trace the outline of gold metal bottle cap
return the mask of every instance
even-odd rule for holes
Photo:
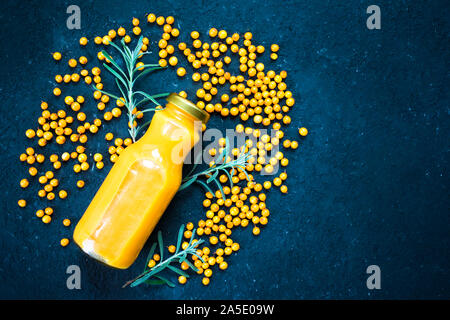
[[[188,113],[201,121],[206,124],[210,118],[210,114],[196,106],[195,104],[188,100],[182,97],[175,93],[171,93],[166,99],[169,103],[171,103],[187,112]]]

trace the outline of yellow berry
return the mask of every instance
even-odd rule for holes
[[[299,129],[299,133],[301,136],[305,136],[309,133],[308,132],[307,128],[303,127],[302,127],[300,128]]]
[[[46,224],[50,223],[52,219],[51,218],[49,215],[44,215],[41,220],[42,220],[42,222]]]
[[[169,63],[172,67],[173,66],[177,65],[178,61],[177,57],[173,56],[169,58]]]
[[[177,69],[177,74],[180,78],[181,77],[185,76],[186,72],[185,68],[181,67]]]
[[[57,61],[61,60],[62,55],[61,54],[60,52],[54,52],[53,55],[53,59]]]
[[[29,184],[29,181],[26,179],[22,179],[20,182],[20,186],[23,188],[27,188]]]
[[[41,209],[40,209],[36,211],[36,215],[38,218],[42,218],[44,215],[44,211]]]
[[[65,238],[64,238],[62,239],[61,239],[60,243],[62,247],[64,247],[68,245],[69,243],[69,239]]]
[[[178,278],[179,283],[181,284],[185,284],[187,280],[188,279],[184,276],[180,275]]]

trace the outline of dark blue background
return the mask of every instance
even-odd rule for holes
[[[448,192],[449,110],[449,52],[448,3],[443,1],[141,1],[2,1],[0,5],[1,139],[2,170],[0,174],[2,197],[0,215],[1,238],[0,298],[94,298],[197,299],[449,298],[449,196]],[[148,246],[133,266],[125,271],[112,270],[89,259],[72,243],[63,250],[59,245],[59,238],[71,235],[73,228],[63,228],[60,221],[68,216],[76,223],[107,171],[93,171],[83,176],[88,184],[82,192],[76,192],[73,187],[77,178],[69,167],[61,169],[57,176],[70,193],[68,200],[55,202],[55,222],[44,226],[33,214],[46,203],[36,199],[36,186],[24,192],[29,203],[26,209],[18,209],[17,200],[24,196],[17,183],[27,175],[25,166],[17,158],[29,144],[24,135],[25,128],[35,128],[41,99],[62,107],[62,98],[56,99],[51,95],[54,74],[67,71],[66,63],[55,64],[49,53],[58,50],[67,58],[86,54],[93,62],[96,51],[91,43],[84,52],[77,43],[81,36],[92,38],[120,25],[129,26],[133,15],[144,21],[147,12],[174,16],[185,40],[193,29],[205,33],[211,27],[224,28],[231,32],[253,31],[255,41],[267,46],[277,42],[281,48],[279,59],[274,63],[265,60],[269,67],[288,70],[288,84],[298,101],[292,112],[293,123],[287,131],[290,138],[299,139],[296,127],[304,125],[311,131],[296,152],[288,152],[289,195],[282,196],[275,190],[269,195],[270,222],[257,239],[247,229],[235,237],[242,249],[229,259],[229,270],[215,274],[209,286],[203,287],[197,275],[184,286],[120,289],[122,284],[142,270]],[[200,208],[201,188],[194,187],[178,194],[158,226],[166,240],[174,241],[179,224],[204,217]],[[155,93],[185,89],[193,96],[194,86],[189,77],[179,82],[174,72],[166,70],[148,77],[145,89]],[[125,119],[108,124],[89,144],[89,152],[105,151],[104,133],[125,128]],[[382,290],[370,291],[366,288],[366,267],[372,264],[380,265],[382,275]],[[82,291],[66,289],[66,266],[78,264],[82,272]],[[382,13],[382,30],[366,29],[366,8],[372,4],[380,5]],[[79,4],[82,16],[82,30],[67,30],[65,23],[69,4]],[[234,121],[223,121],[217,115],[211,124],[222,129],[232,127]],[[77,85],[69,90],[72,95],[93,93],[85,85]],[[84,106],[90,119],[97,113],[93,99]],[[161,33],[152,27],[151,38],[153,45]],[[49,145],[48,150],[61,150]]]

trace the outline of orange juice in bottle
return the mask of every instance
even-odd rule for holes
[[[113,267],[124,269],[129,267],[135,260],[165,210],[180,186],[182,177],[182,167],[184,158],[199,139],[201,126],[193,124],[197,121],[205,123],[209,120],[209,114],[199,108],[195,104],[173,93],[168,96],[166,108],[155,113],[146,134],[135,143],[127,147],[121,154],[109,173],[84,214],[76,226],[73,237],[76,243],[89,255]]]

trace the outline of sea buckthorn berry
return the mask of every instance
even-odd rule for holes
[[[18,204],[20,208],[21,206],[22,208],[26,206],[27,202],[25,201],[27,200],[22,199],[18,200]]]
[[[31,176],[35,176],[37,173],[37,169],[34,167],[30,167],[29,169],[29,173]]]
[[[60,240],[60,245],[63,247],[67,246],[69,243],[69,239],[65,238],[64,238]]]
[[[177,74],[180,78],[181,77],[185,76],[186,72],[185,68],[181,67],[177,69]]]
[[[48,215],[44,215],[41,219],[43,223],[47,224],[51,222],[51,217]]]
[[[35,131],[32,129],[27,129],[25,133],[26,137],[30,139],[35,137]]]
[[[160,16],[156,18],[156,23],[161,26],[165,23],[165,18],[162,16]]]
[[[211,280],[207,277],[204,277],[202,280],[202,284],[206,286],[209,285],[210,281]]]
[[[309,133],[308,132],[307,128],[303,127],[302,127],[300,128],[299,129],[299,133],[301,136],[305,136]]]
[[[189,265],[185,262],[187,261],[183,261],[181,264],[181,269],[184,270],[188,270],[189,269]]]
[[[177,57],[173,56],[169,58],[169,63],[172,67],[173,66],[177,65],[178,61]]]
[[[225,39],[227,36],[227,32],[224,30],[220,30],[218,33],[218,35],[220,39]]]
[[[79,40],[79,44],[83,46],[87,45],[88,41],[89,40],[85,37],[81,37]]]
[[[68,65],[72,68],[76,67],[77,65],[77,61],[75,59],[71,59],[68,61]]]
[[[148,13],[147,20],[149,23],[154,23],[156,20],[156,15],[152,13],[150,13],[149,15]]]
[[[85,184],[86,183],[82,180],[78,180],[77,183],[77,187],[79,188],[83,188]]]
[[[289,164],[289,160],[287,158],[283,158],[282,160],[281,158],[280,164],[283,166],[287,166]]]
[[[180,32],[177,28],[173,28],[170,33],[173,37],[178,37],[180,33]]]
[[[141,28],[137,26],[135,26],[132,30],[135,35],[140,35],[141,33]]]
[[[60,52],[54,52],[52,55],[54,60],[57,61],[61,60],[62,55],[61,54]]]
[[[157,262],[152,259],[150,259],[147,265],[149,268],[153,268],[156,264],[156,263]]]
[[[160,59],[159,61],[159,65],[162,67],[166,67],[167,65],[167,60],[165,59]]]
[[[63,221],[63,225],[67,227],[71,225],[71,220],[69,219],[64,219]]]
[[[187,282],[187,278],[184,276],[180,275],[178,278],[178,282],[181,284],[185,284]]]
[[[218,30],[215,28],[211,28],[209,31],[209,36],[212,37],[216,37],[218,33]]]
[[[82,171],[86,171],[88,170],[90,166],[89,164],[90,163],[84,162],[80,164],[81,168]]]
[[[199,38],[200,35],[198,31],[192,31],[190,35],[193,40],[194,38],[194,40]]]
[[[288,189],[286,185],[282,185],[280,188],[280,191],[283,193],[287,193]]]
[[[20,182],[20,186],[23,188],[27,188],[29,184],[28,180],[26,179],[22,179]]]
[[[44,211],[41,209],[40,209],[36,211],[36,215],[38,218],[42,218],[44,215]]]

